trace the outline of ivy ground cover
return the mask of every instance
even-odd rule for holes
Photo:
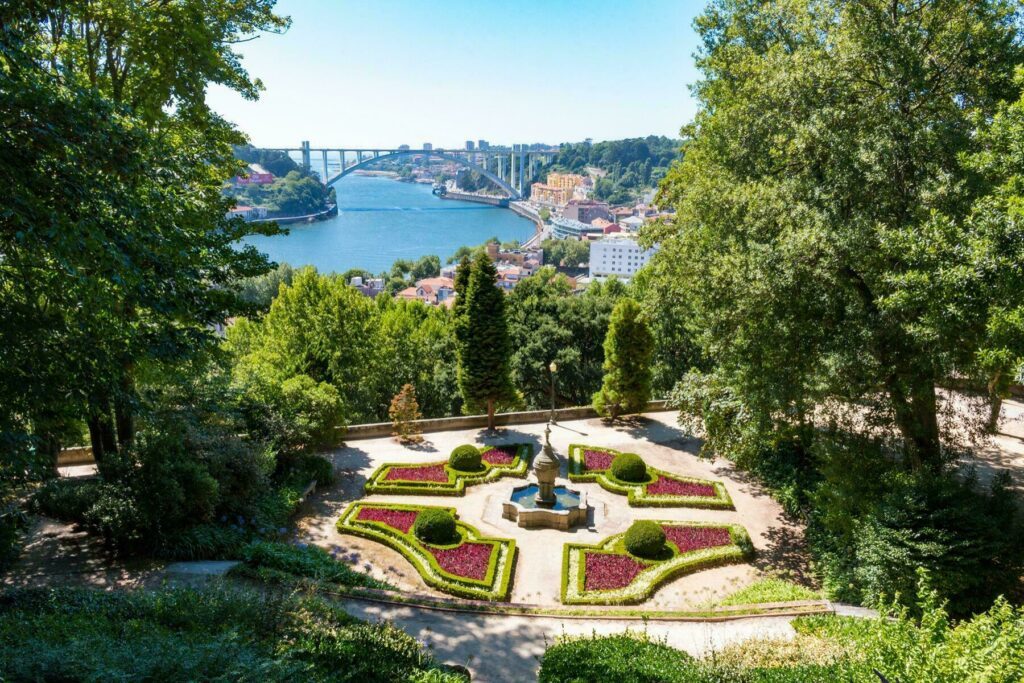
[[[752,555],[752,546],[745,528],[738,525],[658,521],[666,536],[666,552],[663,558],[653,560],[636,557],[627,551],[624,544],[624,533],[612,536],[595,545],[569,543],[564,545],[561,596],[563,604],[636,604],[649,599],[659,586],[679,576],[724,564],[743,562]]]
[[[507,597],[516,553],[514,540],[485,537],[475,527],[457,520],[456,524],[459,540],[453,544],[439,545],[429,544],[416,537],[412,529],[418,515],[426,509],[443,509],[455,515],[454,508],[432,508],[425,506],[356,502],[347,508],[337,523],[337,531],[379,542],[397,551],[410,561],[427,584],[439,590],[456,596],[488,600],[503,600]]]
[[[525,477],[533,452],[533,445],[524,443],[481,447],[482,470],[475,472],[461,472],[450,467],[446,461],[418,464],[386,463],[377,468],[370,477],[364,487],[365,493],[455,496],[463,495],[467,486],[494,481],[504,476]]]
[[[629,504],[636,507],[691,507],[711,509],[733,509],[733,504],[723,482],[684,477],[659,470],[652,467],[647,467],[648,481],[635,483],[619,480],[611,472],[611,463],[620,452],[615,450],[578,444],[572,444],[569,449],[569,479],[574,482],[595,482],[609,492],[628,496]]]

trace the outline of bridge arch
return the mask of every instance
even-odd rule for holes
[[[342,170],[338,173],[328,178],[325,184],[329,187],[353,172],[364,168],[377,162],[396,159],[407,156],[420,155],[447,160],[476,171],[508,193],[510,199],[518,199],[522,196],[516,189],[496,175],[482,166],[468,159],[452,154],[437,150],[405,150],[396,152],[392,152],[369,158]]]

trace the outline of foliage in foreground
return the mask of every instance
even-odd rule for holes
[[[1010,683],[1024,679],[1024,612],[1000,599],[986,612],[954,626],[944,609],[937,605],[934,592],[925,592],[918,609],[924,616],[915,621],[904,608],[896,611],[893,619],[858,619],[827,616],[799,617],[795,622],[798,648],[780,641],[755,640],[735,645],[698,660],[642,634],[562,639],[547,651],[541,661],[540,680],[544,683],[569,683],[610,680],[628,683],[814,683],[828,679],[853,683],[878,683],[877,670],[889,680],[907,683]]]
[[[442,671],[416,640],[389,624],[362,622],[320,599],[277,596],[214,587],[200,590],[168,589],[150,592],[105,592],[77,589],[17,590],[0,594],[0,680],[156,680],[365,682],[419,681],[429,674],[439,683],[454,683],[465,679]]]

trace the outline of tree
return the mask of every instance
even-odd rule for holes
[[[582,295],[575,295],[567,277],[557,273],[552,266],[544,266],[536,274],[520,281],[507,298],[507,315],[513,351],[511,361],[513,381],[528,408],[539,409],[550,405],[550,362],[555,361],[558,367],[555,389],[557,403],[564,405],[587,405],[601,384],[604,355],[602,344],[607,332],[610,313],[622,293],[615,285],[607,289],[595,283]]]
[[[16,208],[2,218],[3,264],[0,270],[5,341],[36,332],[33,362],[22,365],[2,363],[17,384],[17,368],[44,368],[29,381],[53,398],[18,418],[49,445],[57,442],[36,431],[81,417],[87,422],[96,460],[132,445],[140,403],[137,384],[139,375],[204,355],[216,342],[212,327],[244,309],[230,283],[266,271],[268,263],[254,249],[236,250],[236,243],[253,228],[227,219],[220,185],[238,169],[230,149],[242,136],[206,107],[206,86],[214,81],[254,98],[261,86],[247,76],[232,45],[257,32],[283,27],[287,22],[272,14],[270,2],[113,3],[70,3],[55,9],[34,2],[4,5],[0,56],[5,184]],[[19,400],[4,396],[0,403],[14,408]]]
[[[416,281],[428,278],[440,276],[440,258],[435,255],[425,255],[416,261],[413,265],[410,272],[412,280]]]
[[[970,169],[971,159],[990,145],[986,133],[999,109],[1020,96],[1014,73],[1023,60],[1014,3],[1007,0],[944,1],[908,4],[880,0],[754,3],[718,0],[696,22],[704,44],[697,60],[704,77],[695,89],[701,108],[694,123],[685,128],[683,156],[666,177],[658,202],[677,206],[676,221],[645,230],[644,240],[660,242],[666,263],[660,286],[685,288],[693,312],[689,326],[715,368],[705,378],[740,402],[728,424],[763,435],[793,429],[812,439],[811,415],[845,421],[851,401],[868,407],[857,424],[893,427],[910,468],[938,468],[943,460],[937,382],[969,371],[986,334],[991,310],[1005,300],[1007,279],[1020,283],[1018,270],[1004,266],[1020,258],[1020,236],[1012,221],[981,220],[978,203],[992,187]]]
[[[389,410],[389,415],[393,423],[395,436],[403,443],[414,443],[422,441],[421,430],[415,423],[421,416],[416,396],[415,387],[407,382],[393,398]]]
[[[466,407],[470,412],[486,408],[489,430],[495,429],[494,417],[496,405],[511,403],[517,399],[511,380],[510,369],[511,348],[505,310],[505,294],[496,286],[497,272],[491,259],[482,253],[474,259],[470,268],[468,282],[465,286],[465,300],[459,307],[456,323],[456,335],[458,342],[458,383]]]
[[[640,307],[634,299],[624,298],[614,307],[604,345],[604,377],[601,389],[593,396],[593,404],[596,412],[613,420],[624,414],[640,413],[645,410],[651,395],[651,368],[650,364],[654,346],[654,339],[647,324],[643,319]]]

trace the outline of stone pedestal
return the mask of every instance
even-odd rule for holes
[[[554,487],[556,478],[559,472],[560,465],[550,443],[550,431],[551,423],[549,422],[545,431],[545,443],[540,454],[534,459],[533,468],[539,489],[537,500],[538,506],[552,507],[555,502]]]

